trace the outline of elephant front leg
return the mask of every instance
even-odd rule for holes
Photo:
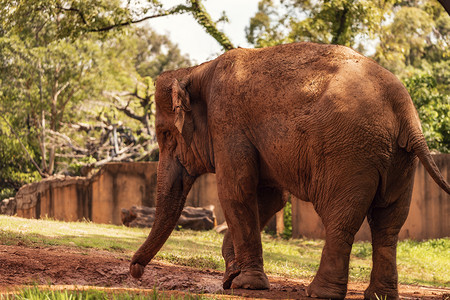
[[[233,243],[230,231],[228,230],[225,234],[222,247],[222,253],[225,263],[226,268],[223,279],[223,289],[230,289],[233,279],[240,274],[241,271],[238,266],[235,260],[235,256]]]
[[[223,191],[218,194],[222,195],[221,200],[221,204],[223,208],[228,226],[227,239],[233,240],[234,256],[233,260],[232,255],[231,248],[225,248],[225,257],[227,264],[227,270],[229,278],[226,282],[232,281],[230,287],[234,289],[240,288],[251,289],[269,289],[269,284],[268,279],[264,272],[263,264],[261,238],[259,229],[258,208],[256,202],[256,197],[253,198],[248,195],[242,199],[242,195],[235,198],[224,197]],[[242,191],[242,188],[235,187],[232,189]]]
[[[221,152],[217,159],[217,165],[216,169],[219,199],[228,225],[228,232],[225,238],[223,252],[227,265],[227,272],[230,273],[229,279],[224,278],[227,286],[231,280],[230,287],[235,289],[239,288],[254,289],[269,289],[268,277],[264,274],[257,196],[258,174],[258,170],[253,147],[238,145],[227,151]],[[234,260],[233,257],[233,247],[234,249]],[[232,240],[232,245],[228,241]]]
[[[276,188],[266,187],[263,186],[259,187],[257,196],[258,200],[258,205],[260,232],[261,232],[274,215],[283,208],[288,198],[287,199],[288,194],[286,194],[284,198],[282,191]],[[239,275],[240,271],[235,260],[235,256],[233,243],[230,231],[227,232],[224,237],[222,248],[222,254],[224,258],[226,267],[223,280],[223,289],[229,289],[234,278]]]

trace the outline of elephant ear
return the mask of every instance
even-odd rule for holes
[[[193,137],[194,127],[192,116],[192,112],[189,94],[186,88],[189,80],[184,80],[180,82],[175,78],[172,84],[172,100],[173,110],[175,114],[174,123],[176,127],[182,136],[184,140],[188,146],[190,145]]]

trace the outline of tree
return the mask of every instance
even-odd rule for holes
[[[135,67],[141,78],[150,77],[155,80],[157,75],[164,71],[179,68],[191,66],[191,61],[186,55],[182,55],[176,44],[172,43],[168,37],[163,35],[159,35],[150,28],[146,27],[141,28],[137,28],[134,34],[136,35],[137,52],[135,60]]]
[[[422,124],[423,132],[430,148],[440,150],[438,151],[450,153],[450,95],[441,93],[437,87],[437,81],[433,76],[424,72],[425,73],[413,75],[413,77],[405,78],[404,82],[417,108]]]
[[[23,2],[18,2],[15,8],[4,2],[0,2],[0,10],[5,13],[0,24],[0,111],[2,118],[0,125],[0,155],[2,171],[0,175],[0,188],[16,189],[25,182],[36,178],[30,158],[38,162],[36,168],[43,177],[59,172],[71,172],[70,168],[92,163],[98,164],[113,159],[121,160],[144,156],[142,146],[155,142],[150,132],[151,124],[153,84],[151,80],[140,76],[138,67],[142,74],[156,76],[158,71],[178,65],[186,66],[191,63],[167,38],[148,32],[146,42],[141,41],[146,29],[125,28],[100,33],[84,30],[85,22],[73,18],[72,11],[60,6],[59,1],[30,1],[31,10],[20,11]],[[135,140],[136,132],[141,132],[141,124],[129,119],[124,123],[116,120],[124,110],[117,106],[104,91],[134,91],[127,96],[141,100],[139,105],[128,105],[127,109],[142,110],[145,117],[146,135],[138,134],[139,140]],[[152,55],[142,55],[150,47],[152,42],[155,49]],[[169,52],[156,54],[158,49],[165,48]],[[16,162],[20,162],[23,167],[17,168]],[[9,159],[20,156],[15,162]],[[20,148],[19,141],[25,145]],[[22,176],[31,173],[35,175]]]
[[[257,47],[267,46],[282,43],[302,41],[308,41],[324,43],[340,44],[357,48],[360,43],[359,38],[373,36],[385,18],[386,11],[391,8],[395,0],[331,0],[327,1],[297,0],[280,0],[279,2],[271,0],[263,0],[259,2],[258,12],[251,18],[249,26],[246,30],[247,40]]]
[[[402,72],[410,70],[414,68],[423,68],[424,61],[431,63],[446,60],[450,54],[450,18],[436,1],[428,1],[421,5],[418,3],[409,3],[410,5],[398,7],[395,14],[392,22],[384,26],[378,35],[380,40],[374,58],[384,66],[395,73],[401,75]]]
[[[30,146],[23,150],[21,142],[13,134],[3,118],[0,118],[0,200],[6,198],[14,196],[15,192],[23,185],[29,182],[36,181],[40,176],[24,151],[33,154],[33,152]],[[28,145],[28,143],[25,136],[23,143]]]
[[[418,110],[422,122],[424,134],[431,148],[444,152],[450,152],[450,47],[450,17],[436,1],[420,1],[410,0],[398,7],[391,23],[385,25],[379,35],[380,39],[374,58],[385,67],[396,74],[405,84]]]
[[[52,27],[56,38],[76,38],[83,34],[92,32],[105,33],[115,29],[121,29],[133,24],[140,23],[149,19],[170,15],[188,13],[222,46],[225,51],[234,48],[227,36],[217,28],[216,22],[213,21],[200,0],[186,0],[185,4],[179,4],[165,10],[159,0],[150,0],[144,4],[138,0],[121,1],[117,0],[99,0],[89,1],[67,0],[49,0],[45,1],[37,0],[22,1],[18,0],[0,0],[0,13],[1,18],[0,30],[7,31],[15,27],[21,27],[26,28],[29,23],[39,23],[42,27],[37,27],[38,31],[44,34]]]

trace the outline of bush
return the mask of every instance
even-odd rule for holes
[[[409,92],[414,103],[418,111],[422,124],[422,129],[430,149],[434,149],[444,153],[450,153],[450,95],[443,94],[438,89],[436,80],[430,74],[422,73],[413,76],[404,80],[404,83]]]
[[[292,211],[291,196],[289,196],[289,199],[286,204],[284,209],[284,213],[283,217],[284,221],[284,230],[282,234],[282,238],[287,239],[293,238],[292,237]]]

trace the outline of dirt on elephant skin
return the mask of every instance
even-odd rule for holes
[[[145,291],[157,287],[167,295],[190,293],[213,294],[218,298],[236,298],[245,297],[255,299],[307,299],[304,290],[309,281],[297,280],[274,276],[269,276],[271,289],[267,291],[233,290],[223,290],[221,286],[222,272],[208,269],[198,269],[170,264],[156,261],[147,266],[143,277],[138,280],[132,278],[129,274],[129,261],[112,253],[96,250],[81,250],[63,247],[32,248],[21,245],[13,246],[0,245],[0,294],[12,291],[19,286],[33,284],[60,286],[74,285],[80,288],[86,286],[100,288],[105,287],[126,290],[130,289],[134,292]],[[410,286],[400,285],[400,292],[401,298],[408,299],[450,299],[450,289],[446,289],[416,286]],[[352,299],[362,299],[366,283],[350,283],[347,298]]]

